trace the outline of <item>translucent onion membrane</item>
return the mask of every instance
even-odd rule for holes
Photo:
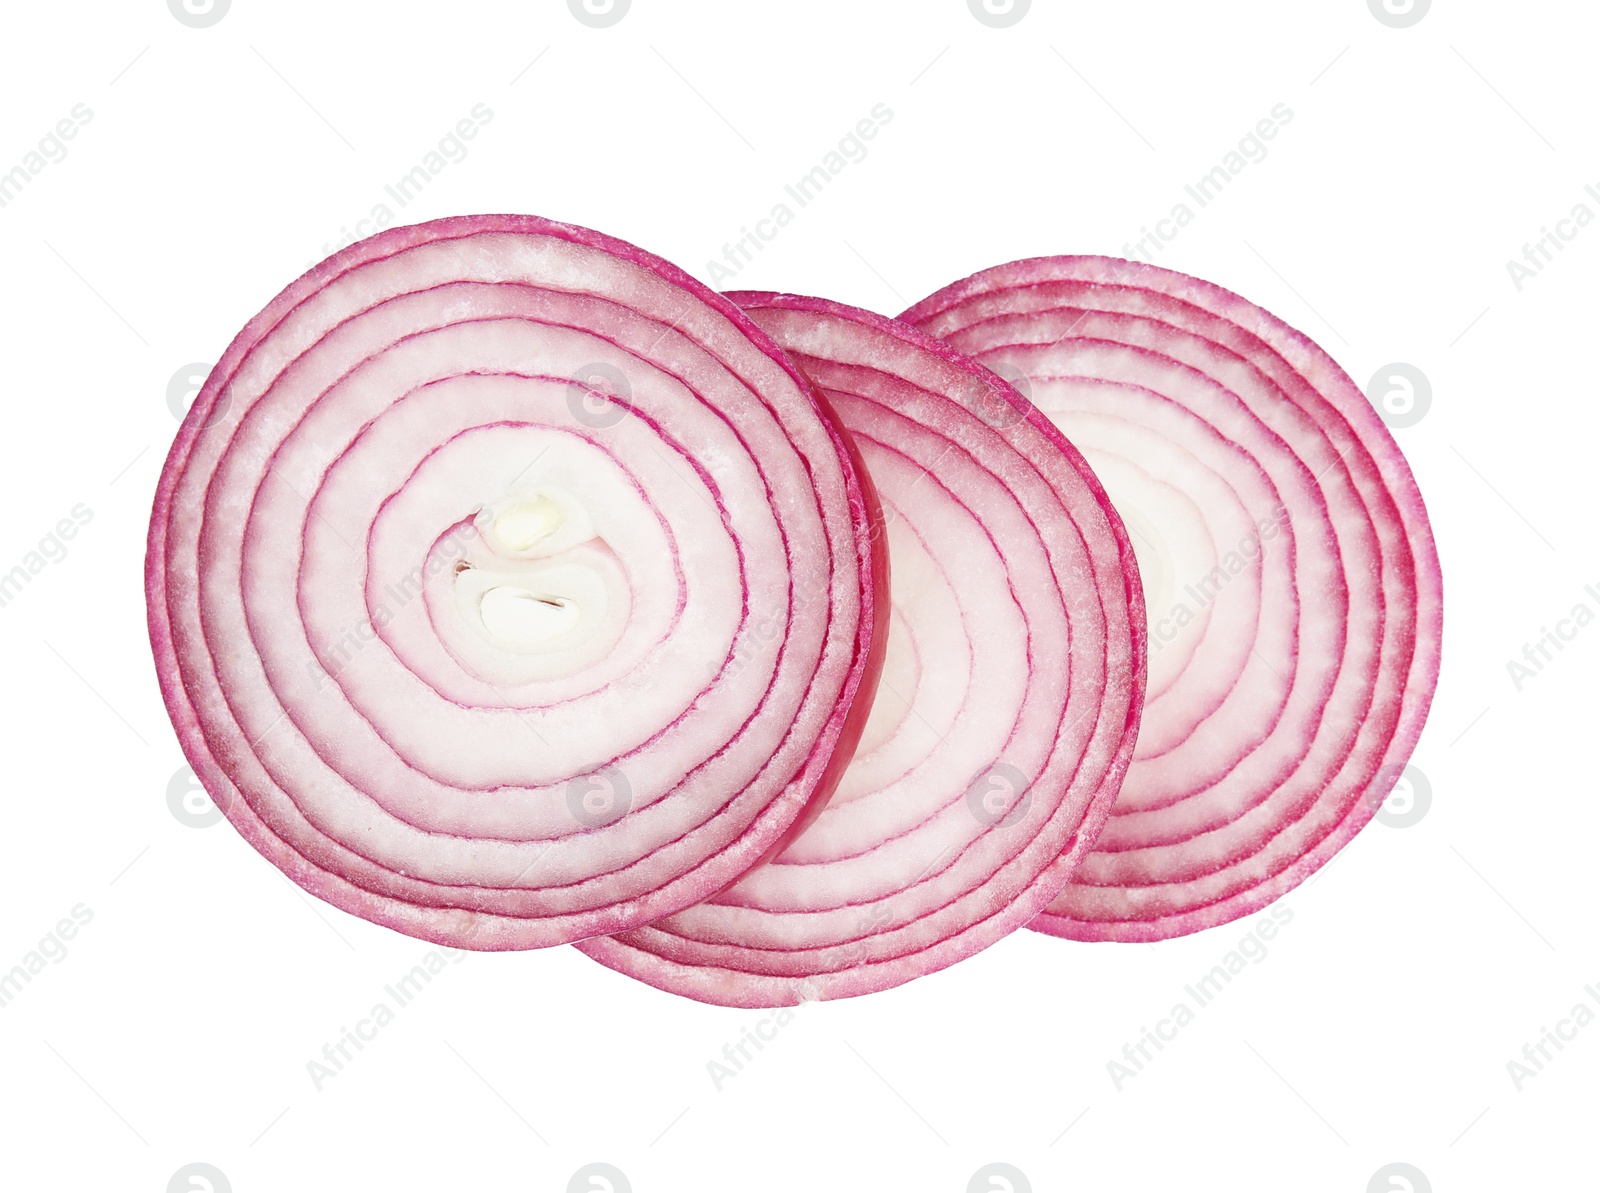
[[[1290,889],[1327,862],[1373,815],[1396,781],[1417,740],[1438,678],[1442,581],[1426,510],[1399,448],[1358,389],[1326,352],[1261,308],[1212,284],[1156,267],[1094,256],[1025,260],[981,272],[926,299],[902,316],[1018,381],[1088,458],[1130,527],[1143,576],[1150,629],[1149,686],[1137,750],[1111,819],[1069,887],[1032,926],[1074,939],[1146,941],[1181,935],[1252,913]]]
[[[1005,381],[905,324],[827,301],[786,295],[730,294],[821,388],[856,443],[883,503],[893,578],[887,660],[865,734],[827,808],[780,854],[707,902],[648,926],[578,946],[604,964],[671,992],[722,1005],[761,1007],[857,995],[890,987],[953,964],[1029,921],[1058,893],[1101,829],[1132,753],[1144,685],[1144,617],[1131,545],[1104,492],[1075,449]]]
[[[632,927],[698,902],[772,852],[827,796],[864,725],[881,656],[884,572],[871,507],[848,449],[808,382],[738,308],[658,258],[600,234],[531,217],[483,215],[390,230],[336,254],[289,287],[242,330],[199,394],[170,453],[155,502],[146,567],[150,626],[165,701],[196,775],[243,836],[303,888],[350,912],[428,940],[479,950],[539,947]]]

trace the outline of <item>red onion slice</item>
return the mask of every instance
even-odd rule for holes
[[[1129,525],[1140,561],[1150,621],[1150,686],[1135,758],[1107,828],[1065,892],[1032,926],[1074,939],[1146,941],[1181,935],[1249,914],[1290,889],[1330,859],[1370,819],[1398,777],[1418,738],[1437,679],[1442,615],[1440,570],[1423,501],[1397,445],[1359,390],[1326,353],[1268,312],[1212,284],[1152,266],[1092,256],[1019,261],[979,273],[915,305],[903,317],[1005,374],[1023,377],[1034,401],[1085,452]]]
[[[481,950],[538,947],[631,927],[698,902],[767,856],[830,790],[862,729],[881,657],[882,553],[854,461],[807,380],[738,308],[658,258],[600,234],[531,217],[482,215],[389,230],[333,256],[289,287],[244,329],[214,370],[181,429],[158,487],[146,559],[150,626],[164,697],[194,772],[244,836],[302,887],[350,912],[428,940]]]
[[[724,1005],[760,1007],[864,994],[949,966],[1028,922],[1057,894],[1098,833],[1132,754],[1144,679],[1143,613],[1131,545],[1105,494],[1076,451],[1008,385],[947,346],[903,324],[832,302],[786,295],[731,294],[819,386],[850,432],[883,503],[894,579],[886,667],[863,739],[828,807],[785,851],[710,900],[652,925],[578,946],[602,963],[669,991]]]

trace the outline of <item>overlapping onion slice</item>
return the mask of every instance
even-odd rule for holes
[[[596,233],[531,217],[479,216],[390,230],[337,254],[289,287],[246,327],[216,367],[183,425],[159,484],[146,559],[150,625],[164,695],[194,772],[248,841],[303,887],[348,911],[426,939],[479,949],[532,948],[631,927],[702,900],[767,855],[828,793],[863,726],[882,653],[873,647],[885,582],[868,504],[848,449],[807,381],[737,308],[656,257]]]
[[[709,901],[643,928],[579,945],[594,959],[664,989],[720,1005],[770,1006],[871,993],[947,966],[1028,922],[1061,888],[1102,825],[1133,750],[1144,681],[1143,611],[1131,546],[1104,493],[1077,453],[1009,385],[938,341],[880,316],[818,299],[750,293],[732,295],[821,388],[856,443],[883,503],[894,582],[888,660],[861,746],[825,810],[782,853]]]
[[[1172,271],[1107,258],[1061,257],[1018,262],[979,273],[924,300],[902,316],[1025,385],[1035,402],[1084,452],[1130,527],[1143,576],[1150,627],[1149,690],[1136,754],[1110,822],[1070,885],[1033,926],[1056,935],[1093,940],[1152,940],[1192,932],[1257,910],[1317,870],[1368,821],[1394,784],[1417,739],[1437,680],[1441,624],[1440,571],[1428,519],[1412,476],[1393,439],[1345,372],[1310,340],[1236,294]]]

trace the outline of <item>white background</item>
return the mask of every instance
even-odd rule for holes
[[[0,971],[18,962],[80,902],[94,919],[0,1014],[0,1188],[160,1192],[191,1161],[216,1165],[234,1190],[562,1190],[582,1164],[604,1160],[648,1190],[962,1190],[986,1162],[1015,1164],[1035,1190],[1361,1190],[1389,1162],[1414,1164],[1438,1191],[1593,1187],[1600,1023],[1586,1029],[1518,1092],[1505,1066],[1600,981],[1595,909],[1595,627],[1518,692],[1505,664],[1600,582],[1593,527],[1597,222],[1519,293],[1505,264],[1597,186],[1592,5],[1440,2],[1412,29],[1386,28],[1358,1],[1109,4],[1042,0],[1012,29],[985,28],[960,0],[639,0],[615,28],[585,28],[556,0],[421,4],[238,0],[215,27],[188,29],[158,1],[6,5],[0,64],[0,170],[10,169],[79,102],[94,118],[0,214],[5,384],[0,571],[10,569],[78,502],[94,519],[1,614],[7,767],[0,846]],[[1158,259],[1243,292],[1318,338],[1362,384],[1389,361],[1415,364],[1434,387],[1428,416],[1398,434],[1432,510],[1447,578],[1445,673],[1414,762],[1432,783],[1433,806],[1414,828],[1369,827],[1315,882],[1286,897],[1295,917],[1270,950],[1119,1093],[1105,1067],[1245,934],[1244,923],[1156,946],[1084,946],[1022,932],[951,970],[869,998],[805,1008],[738,1078],[715,1090],[706,1063],[762,1016],[699,1005],[633,983],[568,950],[470,957],[448,971],[319,1093],[305,1067],[428,948],[307,899],[222,824],[197,830],[168,812],[165,785],[183,761],[162,709],[145,638],[141,562],[151,492],[174,429],[165,387],[181,365],[214,360],[240,325],[359,219],[478,102],[494,120],[398,219],[477,211],[535,211],[631,239],[709,280],[708,263],[880,102],[894,121],[737,279],[740,286],[814,291],[890,313],[969,271],[1029,254],[1120,251],[1280,102],[1294,120]]]

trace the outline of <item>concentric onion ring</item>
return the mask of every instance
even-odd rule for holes
[[[477,949],[535,948],[634,926],[700,901],[768,854],[828,795],[863,726],[882,651],[874,642],[884,576],[869,504],[848,449],[807,381],[738,309],[660,259],[600,234],[531,217],[483,215],[389,230],[333,256],[284,291],[239,334],[195,401],[170,454],[156,497],[146,561],[150,627],[166,704],[196,775],[249,842],[307,890],[353,913],[425,939]]]
[[[783,852],[704,904],[632,931],[578,946],[600,962],[672,992],[723,1005],[770,1006],[871,993],[947,966],[1025,924],[1057,894],[1100,830],[1132,753],[1144,682],[1143,612],[1131,545],[1093,474],[1054,428],[998,377],[909,326],[829,301],[785,295],[730,294],[821,388],[859,449],[883,503],[895,579],[885,673],[862,742],[827,808]]]
[[[1094,256],[1026,260],[981,272],[917,304],[902,317],[1025,384],[1033,399],[1085,454],[1130,526],[1144,579],[1151,634],[1149,691],[1137,750],[1111,820],[1073,882],[1033,927],[1075,939],[1144,941],[1185,934],[1253,912],[1293,887],[1333,856],[1370,819],[1396,781],[1417,740],[1437,681],[1442,614],[1439,565],[1426,510],[1399,448],[1361,393],[1326,352],[1261,308],[1212,284],[1155,267]]]

